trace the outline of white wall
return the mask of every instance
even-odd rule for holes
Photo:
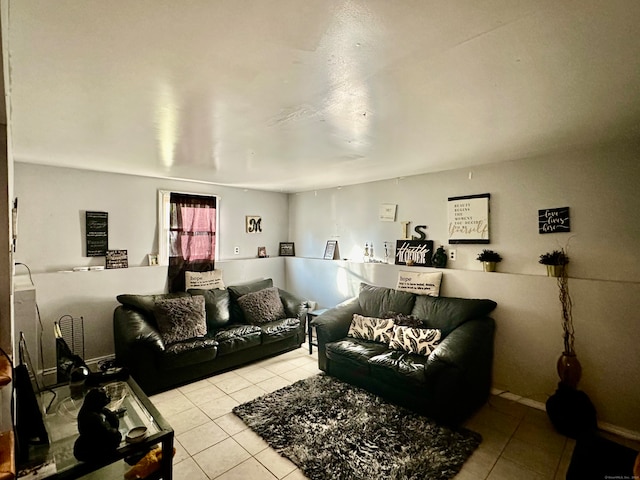
[[[447,197],[491,192],[491,245],[455,245],[458,259],[445,268],[442,295],[491,298],[499,303],[493,315],[497,322],[494,386],[542,402],[556,390],[555,362],[562,350],[560,314],[556,283],[537,262],[539,254],[569,244],[571,293],[573,297],[577,352],[584,369],[580,385],[595,403],[600,421],[640,433],[640,385],[636,380],[640,375],[640,351],[637,347],[640,329],[637,317],[640,310],[640,256],[637,252],[640,236],[640,199],[636,187],[640,172],[637,144],[575,151],[546,157],[473,168],[471,181],[467,169],[291,195],[290,208],[290,237],[300,258],[287,259],[287,278],[290,289],[329,307],[355,294],[360,281],[394,288],[399,266],[359,264],[365,242],[374,242],[377,257],[383,254],[382,243],[400,238],[402,220],[428,225],[428,238],[447,247]],[[570,234],[537,234],[537,209],[570,206],[572,230]],[[475,258],[482,247],[497,250],[505,260],[497,266],[500,273],[484,273]],[[342,256],[355,261],[328,261],[320,259],[328,239],[338,239]],[[377,220],[379,203],[398,203],[397,222],[383,223]]]
[[[279,242],[287,240],[288,198],[285,194],[237,189],[194,183],[15,163],[15,194],[19,199],[19,234],[16,261],[27,264],[31,269],[43,325],[43,353],[45,369],[55,366],[55,349],[53,337],[53,322],[66,314],[85,317],[85,358],[90,359],[113,354],[112,313],[117,304],[116,295],[123,293],[149,294],[166,291],[166,266],[147,266],[147,253],[157,253],[157,190],[161,189],[220,195],[220,259],[215,266],[223,270],[224,282],[231,284],[267,277],[273,278],[275,285],[285,287],[284,260],[277,256]],[[77,266],[104,265],[104,257],[84,258],[84,214],[86,210],[109,211],[109,248],[128,250],[130,269],[66,273],[59,272]],[[245,215],[262,215],[263,234],[249,234],[245,232]],[[258,246],[266,246],[271,258],[256,259]],[[26,267],[16,266],[16,273],[23,276],[21,283],[28,283]],[[233,255],[233,246],[240,246],[240,256]],[[16,319],[16,330],[21,329],[20,319]]]

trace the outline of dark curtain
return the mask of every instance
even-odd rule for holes
[[[191,271],[201,272],[214,270],[214,265],[216,242],[216,197],[171,193],[170,200],[170,226],[168,278],[170,292],[185,291],[185,271]]]

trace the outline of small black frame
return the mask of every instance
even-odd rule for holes
[[[279,256],[295,256],[295,246],[294,242],[280,242],[279,247]]]

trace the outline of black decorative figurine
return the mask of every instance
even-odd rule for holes
[[[432,258],[432,265],[437,268],[445,268],[447,263],[447,255],[445,251],[443,246],[439,246],[434,254]]]
[[[119,423],[117,415],[105,407],[111,401],[104,388],[93,388],[87,394],[78,415],[78,428],[80,435],[74,445],[74,456],[79,460],[88,462],[101,460],[113,454],[119,446],[122,436],[118,429]]]

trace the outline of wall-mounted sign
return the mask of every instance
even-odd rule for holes
[[[476,195],[452,197],[448,197],[448,244],[489,244],[489,205],[490,193]]]
[[[433,241],[429,240],[396,240],[395,265],[424,266],[432,266],[433,246]]]
[[[261,220],[261,216],[245,216],[246,226],[246,233],[261,233],[262,231]]]
[[[562,207],[560,208],[544,209],[538,211],[538,220],[539,234],[562,232],[570,232],[570,220],[569,207]]]
[[[379,221],[394,222],[395,220],[397,208],[397,204],[380,204],[379,211]]]
[[[127,250],[106,250],[106,269],[128,268],[128,257]]]
[[[108,212],[87,211],[85,212],[86,228],[85,234],[86,240],[86,257],[104,256],[108,248]]]

